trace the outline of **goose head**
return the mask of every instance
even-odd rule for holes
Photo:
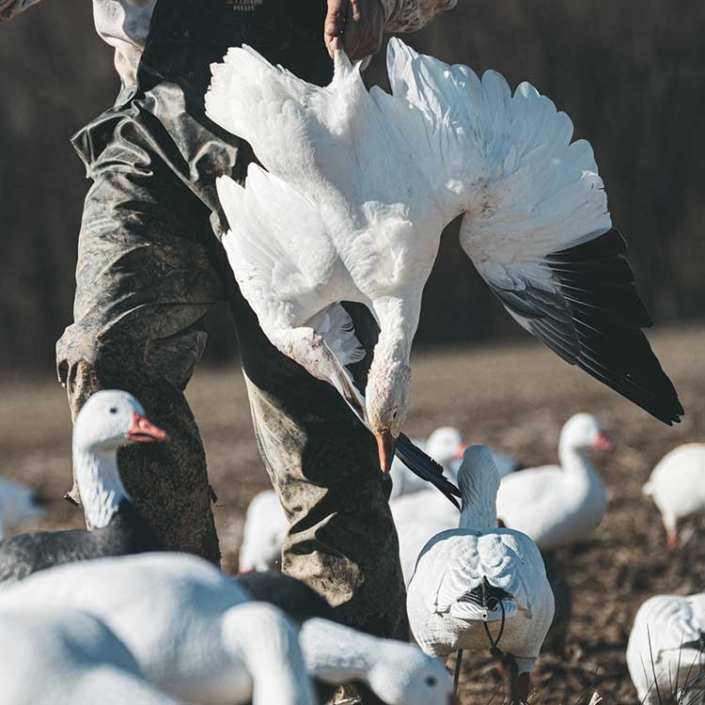
[[[497,516],[496,501],[501,479],[491,452],[487,447],[480,445],[471,445],[465,449],[462,462],[458,472],[458,483],[462,498],[462,507],[460,521],[460,528],[482,530],[497,528]]]
[[[426,445],[426,452],[441,465],[445,466],[455,459],[462,458],[463,452],[467,446],[463,442],[462,436],[460,432],[456,427],[444,426],[434,430],[428,438]]]
[[[614,450],[615,445],[609,436],[602,428],[597,420],[593,415],[586,413],[579,413],[570,418],[565,424],[561,433],[560,444],[562,448],[579,452],[583,452],[592,448],[610,452]]]
[[[383,656],[373,663],[365,679],[378,698],[389,705],[451,705],[457,702],[452,693],[452,679],[441,662],[426,655],[419,649],[410,648],[395,650],[387,641]]]
[[[366,413],[377,442],[381,471],[387,474],[390,470],[393,458],[396,439],[400,434],[408,412],[411,377],[411,368],[405,361],[380,359],[375,355],[370,370],[366,391]]]
[[[115,451],[120,447],[130,443],[143,442],[163,442],[168,440],[167,433],[149,421],[141,404],[129,393],[117,390],[108,390],[95,393],[87,401],[76,418],[73,435],[75,449],[83,452],[100,453]]]

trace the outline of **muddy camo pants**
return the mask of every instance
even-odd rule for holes
[[[74,416],[92,393],[103,388],[124,388],[141,400],[150,417],[172,437],[168,444],[137,444],[121,451],[121,473],[128,492],[168,549],[196,553],[218,563],[220,553],[211,509],[205,454],[196,423],[183,393],[206,344],[205,315],[214,303],[227,298],[230,302],[238,336],[257,442],[265,465],[291,523],[283,554],[283,569],[325,595],[347,623],[376,634],[405,638],[407,634],[404,588],[398,558],[397,538],[378,466],[374,441],[331,387],[309,376],[302,368],[275,350],[261,331],[253,313],[239,293],[216,235],[224,228],[213,183],[217,174],[230,173],[241,178],[249,158],[247,148],[206,121],[188,116],[183,94],[177,85],[165,83],[100,117],[73,140],[93,182],[86,198],[79,240],[74,321],[57,344],[57,367]],[[233,459],[233,481],[237,481],[237,459]]]

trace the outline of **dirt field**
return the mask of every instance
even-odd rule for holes
[[[516,347],[460,349],[420,355],[414,361],[412,408],[406,429],[410,436],[424,436],[439,424],[457,425],[471,442],[484,442],[517,456],[527,465],[555,462],[558,435],[563,421],[576,411],[593,411],[619,444],[614,455],[595,458],[611,494],[609,513],[590,545],[561,554],[561,561],[573,589],[574,613],[565,657],[545,653],[535,674],[534,703],[586,704],[595,689],[604,697],[604,704],[637,702],[625,668],[624,650],[635,610],[650,594],[670,592],[687,593],[702,590],[705,577],[705,522],[686,528],[680,549],[668,555],[660,519],[655,507],[641,497],[640,488],[656,462],[668,451],[682,442],[705,439],[705,327],[652,335],[653,346],[677,387],[687,414],[682,424],[670,429],[534,343]],[[212,481],[219,497],[216,512],[226,567],[233,566],[240,538],[244,511],[253,494],[269,485],[254,444],[243,383],[238,369],[199,372],[188,391],[205,439]],[[61,388],[50,379],[32,383],[7,381],[0,385],[0,457],[4,474],[35,485],[54,500],[43,527],[82,525],[79,513],[59,497],[70,488],[70,426]],[[487,664],[475,664],[465,670],[461,691],[464,705],[502,702],[501,683]]]

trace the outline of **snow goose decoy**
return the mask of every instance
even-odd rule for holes
[[[0,477],[0,541],[4,538],[8,529],[16,527],[23,523],[42,516],[46,510],[46,501],[36,490],[4,477]]]
[[[291,600],[300,600],[304,586],[281,587],[292,579],[282,575],[279,587],[265,584],[254,574],[233,581],[203,559],[184,554],[160,553],[105,559],[65,566],[33,575],[25,581],[0,589],[0,612],[46,608],[81,609],[103,620],[132,652],[146,677],[165,691],[190,702],[222,705],[245,702],[254,694],[254,705],[275,703],[305,705],[307,688],[302,682],[298,649],[302,648],[310,676],[334,684],[350,681],[365,681],[388,705],[448,705],[450,692],[448,676],[440,665],[410,645],[371,637],[328,620],[329,612],[319,604],[291,605]],[[273,618],[281,613],[274,607],[251,599],[272,600],[305,626],[296,643],[291,642],[289,629]],[[247,609],[254,611],[247,620]]]
[[[437,254],[442,229],[462,213],[460,244],[511,316],[569,363],[575,364],[670,425],[683,414],[676,392],[640,330],[652,323],[633,285],[633,273],[624,257],[625,241],[612,226],[603,185],[588,141],[571,142],[573,129],[570,119],[526,82],[513,95],[501,75],[487,71],[481,80],[468,68],[420,55],[395,38],[388,45],[387,64],[393,95],[363,86],[359,63],[353,66],[342,51],[336,52],[334,77],[329,87],[316,87],[273,65],[249,47],[231,48],[222,63],[212,65],[212,82],[205,100],[208,115],[221,126],[249,142],[262,165],[250,164],[245,189],[225,175],[217,181],[218,194],[231,231],[222,239],[237,281],[271,342],[315,377],[333,385],[377,439],[382,471],[389,471],[395,446],[406,463],[411,444],[401,432],[409,405],[411,347],[419,318],[423,289]],[[352,319],[341,303],[347,301],[365,304],[378,322],[379,336],[372,355],[362,348]],[[417,458],[410,468],[449,492],[438,468]],[[366,383],[350,367],[371,356]]]
[[[118,448],[127,444],[138,442],[162,442],[167,440],[167,434],[148,420],[141,405],[133,396],[125,392],[111,390],[97,392],[86,403],[76,418],[73,433],[73,449],[74,471],[84,508],[87,523],[91,530],[73,530],[50,532],[35,532],[16,535],[0,543],[0,582],[22,580],[34,572],[66,563],[92,559],[96,557],[122,555],[154,550],[160,547],[147,524],[132,503],[120,479],[117,457]]]
[[[590,448],[612,451],[615,446],[591,414],[581,413],[570,418],[563,427],[559,443],[560,466],[546,466],[528,469],[509,475],[502,480],[497,497],[497,514],[506,526],[523,532],[532,538],[542,551],[549,551],[588,540],[605,516],[607,507],[607,494],[601,480],[588,455]]]
[[[273,606],[253,601],[249,593],[207,561],[191,555],[175,553],[152,553],[135,556],[102,559],[57,567],[0,590],[0,612],[39,608],[81,609],[103,620],[132,653],[146,677],[165,692],[188,702],[228,705],[253,701],[253,705],[312,705],[314,701],[295,629],[281,611]]]
[[[408,589],[407,606],[411,630],[417,642],[427,654],[444,659],[453,652],[467,649],[477,653],[492,649],[493,655],[505,654],[510,660],[514,692],[523,702],[528,698],[531,673],[554,614],[554,600],[539,550],[531,539],[518,531],[497,528],[496,499],[500,478],[489,450],[482,446],[471,446],[465,452],[459,475],[462,503],[459,528],[442,532],[429,541],[420,556]]]
[[[25,612],[0,613],[0,682],[2,686],[0,702],[15,705],[126,705],[178,705],[178,701],[159,691],[145,680],[134,658],[125,646],[105,624],[91,615],[79,611],[39,609]]]
[[[661,513],[667,536],[668,549],[676,549],[678,542],[678,524],[679,520],[705,511],[705,443],[690,443],[679,447],[668,453],[654,468],[649,480],[643,488],[644,495],[651,497]]]
[[[660,595],[648,599],[638,610],[629,639],[626,654],[630,676],[638,692],[639,702],[648,705],[658,705],[672,702],[687,705],[698,705],[705,702],[705,592],[687,597],[672,595]]]
[[[443,668],[416,648],[394,641],[371,636],[342,625],[336,612],[324,598],[300,581],[290,576],[276,572],[252,572],[235,577],[236,582],[250,593],[254,599],[274,604],[302,628],[300,639],[309,673],[318,681],[322,702],[328,702],[335,686],[349,683],[368,688],[381,700],[389,705],[447,705],[450,689],[450,679]]]
[[[272,490],[267,490],[260,493],[253,498],[248,506],[243,533],[243,538],[239,553],[239,562],[239,572],[281,570],[282,551],[283,543],[289,528],[289,524],[276,492]]]

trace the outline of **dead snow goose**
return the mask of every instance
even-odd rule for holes
[[[118,449],[126,444],[138,442],[164,442],[168,435],[148,420],[140,403],[131,395],[123,391],[109,390],[96,393],[85,404],[75,421],[73,433],[73,450],[74,470],[88,524],[92,530],[73,530],[49,532],[35,532],[16,535],[0,543],[0,582],[22,580],[34,572],[63,564],[105,556],[113,556],[155,550],[160,547],[148,526],[132,503],[120,479],[117,456]]]
[[[676,548],[678,541],[678,521],[693,515],[705,512],[705,443],[689,443],[672,450],[657,464],[643,490],[644,495],[651,497],[661,513],[667,536],[667,544],[670,550]]]
[[[630,676],[638,693],[640,703],[647,705],[675,702],[684,705],[699,705],[705,702],[705,592],[686,597],[675,595],[662,595],[653,597],[644,602],[637,612],[629,639],[626,654]]]
[[[422,551],[408,589],[407,607],[411,630],[417,642],[427,654],[444,659],[453,652],[467,649],[476,653],[489,652],[494,644],[505,654],[513,657],[517,667],[517,689],[522,701],[526,701],[530,687],[530,676],[554,614],[553,593],[546,577],[543,561],[537,547],[531,539],[518,531],[497,528],[496,499],[500,478],[488,449],[482,446],[471,446],[465,452],[459,475],[462,503],[459,528],[442,532],[430,540]]]
[[[103,622],[87,613],[71,610],[55,610],[38,609],[7,613],[0,611],[0,684],[0,703],[11,705],[138,705],[178,705],[178,701],[159,691],[144,679],[135,660],[125,646]]]
[[[591,414],[581,413],[573,416],[565,424],[560,435],[559,448],[560,466],[547,466],[525,469],[502,479],[497,498],[497,514],[506,526],[523,532],[532,538],[542,551],[549,551],[588,540],[605,516],[607,507],[607,492],[588,454],[592,448],[610,452],[615,446]]]
[[[652,323],[633,285],[633,274],[624,256],[625,242],[613,227],[590,144],[583,140],[571,143],[573,127],[569,118],[526,82],[513,95],[501,75],[487,71],[481,81],[469,68],[419,55],[395,38],[388,46],[387,63],[393,94],[365,89],[358,64],[352,65],[342,51],[336,52],[333,82],[323,89],[306,83],[247,47],[230,49],[222,64],[212,65],[213,78],[205,103],[211,119],[250,143],[263,166],[250,165],[245,189],[226,176],[218,180],[218,193],[231,230],[223,241],[238,283],[272,343],[317,378],[333,384],[377,439],[382,471],[389,472],[396,438],[399,452],[408,450],[408,440],[401,433],[409,403],[411,345],[418,323],[423,290],[437,254],[442,227],[462,213],[461,246],[512,316],[568,362],[575,364],[670,425],[683,413],[678,397],[640,329]],[[380,330],[364,389],[349,367],[366,356],[342,301],[362,302],[373,313]],[[435,472],[419,462],[412,468],[448,491]]]

